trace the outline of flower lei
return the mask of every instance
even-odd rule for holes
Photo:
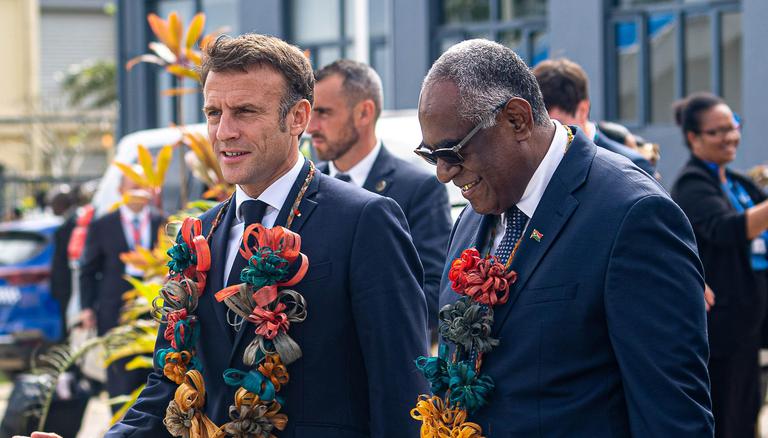
[[[155,357],[156,363],[166,377],[178,385],[173,400],[169,402],[163,422],[170,434],[175,437],[204,438],[237,437],[276,438],[273,432],[285,430],[288,419],[281,411],[283,402],[277,394],[289,380],[288,365],[301,357],[301,348],[287,333],[292,323],[301,323],[306,317],[306,303],[302,294],[286,288],[300,282],[308,270],[308,259],[300,250],[302,241],[299,235],[281,226],[268,229],[259,224],[252,224],[245,229],[240,254],[249,261],[239,277],[243,283],[227,287],[215,294],[216,301],[223,302],[235,313],[255,325],[255,338],[245,350],[243,361],[252,369],[245,371],[232,368],[225,370],[223,377],[226,384],[237,387],[234,402],[229,409],[230,421],[219,427],[204,414],[205,386],[202,375],[202,365],[196,356],[195,346],[199,335],[198,319],[195,313],[200,295],[204,289],[211,259],[207,238],[202,235],[202,223],[197,218],[186,218],[174,245],[169,251],[169,279],[153,302],[153,317],[167,325],[163,335],[171,344],[170,348],[157,350]],[[310,161],[310,171],[292,207],[286,224],[289,228],[294,217],[299,216],[298,206],[314,174],[315,168]],[[225,210],[226,204],[214,220],[209,237],[219,224]]]
[[[494,388],[494,381],[488,376],[480,373],[483,356],[497,346],[499,341],[490,336],[493,323],[493,306],[507,302],[509,295],[509,286],[517,280],[516,271],[506,272],[515,251],[510,256],[506,266],[498,262],[494,256],[481,257],[476,248],[470,248],[463,251],[460,257],[453,261],[448,275],[452,289],[462,296],[459,300],[442,308],[439,313],[439,332],[442,338],[454,345],[453,355],[449,358],[449,345],[440,343],[437,357],[420,357],[414,362],[431,385],[433,396],[421,395],[415,408],[411,410],[411,417],[422,422],[421,438],[482,438],[482,429],[478,424],[467,421],[467,417],[486,404]]]
[[[245,229],[240,255],[249,260],[240,277],[243,283],[227,287],[216,293],[216,301],[223,302],[233,311],[255,325],[256,336],[244,353],[243,363],[254,368],[247,371],[230,368],[225,371],[223,377],[226,384],[239,387],[235,396],[235,403],[229,409],[230,422],[218,428],[204,413],[205,387],[194,347],[199,334],[197,318],[194,314],[210,263],[210,251],[206,241],[201,235],[201,222],[194,218],[186,218],[175,246],[168,251],[171,256],[169,279],[153,303],[156,317],[167,326],[163,337],[171,343],[171,348],[158,350],[155,358],[164,375],[178,385],[174,398],[168,405],[164,423],[172,436],[219,437],[224,436],[274,438],[273,431],[284,430],[288,417],[280,412],[282,402],[276,393],[290,380],[286,366],[301,357],[301,350],[287,333],[291,323],[301,323],[306,317],[306,303],[302,295],[290,289],[277,289],[297,284],[308,271],[308,258],[300,252],[301,237],[281,226],[267,229],[260,224],[252,224]]]

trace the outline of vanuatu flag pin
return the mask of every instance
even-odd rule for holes
[[[543,234],[537,230],[535,229],[534,229],[531,234],[530,237],[532,239],[536,241],[536,242],[540,242],[543,237]]]

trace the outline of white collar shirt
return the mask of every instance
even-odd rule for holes
[[[256,198],[267,205],[261,224],[268,229],[273,227],[280,211],[301,171],[305,162],[304,157],[300,156],[292,168],[275,181]],[[253,199],[238,185],[235,191],[235,216],[230,229],[227,250],[227,256],[222,284],[226,285],[235,257],[239,256],[239,248],[242,242],[242,238],[245,227],[243,216],[240,208],[243,202]]]
[[[361,187],[363,186],[372,168],[374,163],[380,152],[382,145],[381,141],[377,140],[376,146],[361,160],[346,172],[343,172],[349,175],[351,180],[356,186]],[[343,173],[337,169],[332,161],[328,161],[329,171],[329,176],[334,177],[339,173]]]
[[[150,209],[146,206],[139,211],[138,213],[134,212],[125,205],[121,205],[119,208],[121,223],[127,245],[131,249],[135,249],[137,245],[146,248],[151,248],[151,234],[153,231],[151,226]],[[133,265],[125,264],[125,273],[137,277],[143,276],[143,271],[132,266]],[[135,241],[134,234],[134,229],[138,223],[140,241]]]
[[[526,235],[527,227],[537,208],[552,177],[560,163],[566,151],[568,142],[568,137],[567,132],[560,122],[553,120],[555,127],[555,134],[547,152],[531,178],[517,206],[528,218],[521,239]],[[501,220],[497,220],[491,251],[491,255],[495,252],[499,245],[504,234],[506,223],[506,213],[502,213]]]

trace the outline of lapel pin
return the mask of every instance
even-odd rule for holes
[[[376,183],[375,188],[376,192],[380,193],[386,188],[387,184],[386,180],[381,180]]]
[[[531,234],[530,237],[532,239],[536,241],[536,242],[540,242],[543,237],[543,234],[537,230],[535,229],[534,229]]]

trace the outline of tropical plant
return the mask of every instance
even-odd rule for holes
[[[234,185],[227,183],[224,179],[222,171],[214,153],[210,142],[203,134],[192,132],[184,131],[182,140],[184,144],[188,146],[194,155],[194,159],[190,166],[195,177],[206,184],[208,190],[202,195],[204,199],[210,199],[222,201],[230,196],[234,191]]]
[[[61,84],[63,91],[67,94],[69,102],[72,106],[88,109],[99,109],[108,107],[117,103],[116,67],[114,61],[100,60],[95,62],[89,62],[70,66],[64,75]]]

